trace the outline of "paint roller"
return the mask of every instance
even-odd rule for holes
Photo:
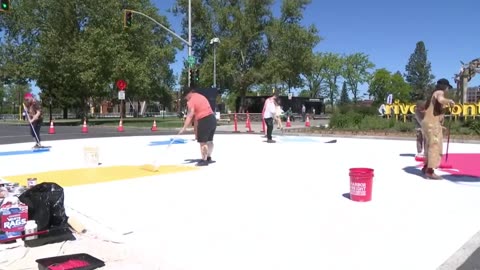
[[[157,157],[153,163],[154,164],[147,164],[142,166],[141,169],[146,170],[152,172],[158,172],[160,165],[158,161],[158,159]],[[168,151],[174,142],[178,140],[179,139],[178,137],[180,134],[180,132],[179,132],[176,137],[171,138],[169,143],[165,151]]]
[[[77,218],[73,217],[69,217],[67,221],[68,225],[76,232],[82,234],[86,233],[87,231],[87,229],[85,227]]]

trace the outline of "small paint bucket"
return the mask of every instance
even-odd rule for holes
[[[98,147],[84,147],[84,157],[85,165],[88,167],[94,167],[98,166],[99,162],[99,151]]]
[[[27,188],[31,188],[35,186],[37,183],[37,178],[30,178],[28,179],[27,180]]]

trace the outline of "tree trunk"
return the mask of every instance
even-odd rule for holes
[[[330,96],[330,100],[332,112],[334,112],[334,93],[335,92],[331,91]]]
[[[243,87],[242,86],[242,90],[240,90],[240,102],[239,106],[238,113],[245,113],[245,105],[246,89],[245,91]]]

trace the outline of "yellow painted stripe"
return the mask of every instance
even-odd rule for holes
[[[116,181],[129,179],[143,177],[167,174],[183,172],[197,170],[198,168],[191,166],[179,166],[163,165],[158,167],[158,171],[153,172],[153,171],[144,169],[145,166],[124,166],[102,167],[87,168],[66,170],[43,172],[29,174],[1,177],[10,182],[18,183],[21,185],[26,185],[27,179],[30,178],[37,178],[37,183],[46,182],[54,182],[63,187]]]

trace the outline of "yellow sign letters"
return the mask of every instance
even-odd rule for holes
[[[472,103],[460,104],[456,104],[453,108],[451,114],[456,117],[459,116],[467,117],[470,116],[474,118],[475,116],[480,115],[480,100],[477,104]],[[410,104],[400,103],[397,99],[393,104],[389,104],[385,105],[385,114],[389,115],[393,115],[397,116],[402,115],[414,114],[416,106],[415,104]]]

